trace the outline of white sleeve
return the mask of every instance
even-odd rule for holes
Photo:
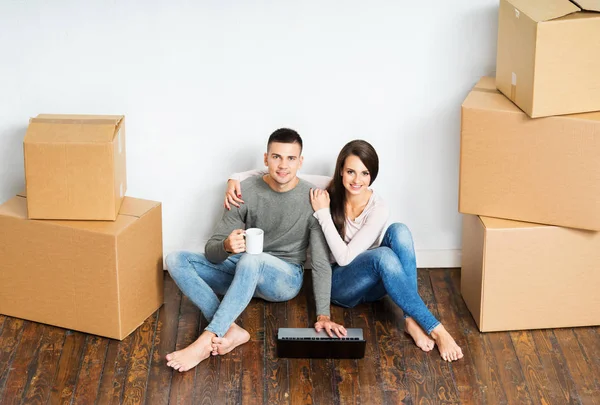
[[[388,220],[389,212],[385,205],[374,207],[372,212],[368,215],[363,225],[357,233],[348,244],[342,239],[337,230],[332,219],[329,208],[324,208],[317,211],[313,214],[317,219],[321,226],[329,247],[338,265],[345,266],[349,264],[360,254],[370,248],[379,237]]]
[[[235,173],[229,176],[228,180],[230,179],[240,181],[240,182],[250,177],[267,174],[266,173],[268,172],[261,170],[250,170],[248,171]]]

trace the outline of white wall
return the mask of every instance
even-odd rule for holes
[[[338,151],[350,139],[361,138],[373,143],[380,155],[380,176],[374,186],[392,205],[392,220],[404,222],[413,230],[419,267],[460,266],[461,225],[457,207],[460,104],[479,76],[494,74],[497,24],[497,0],[413,1],[191,1],[12,0],[0,2],[0,203],[24,188],[22,142],[29,117],[42,113],[126,114],[129,196],[163,201],[164,253],[180,249],[201,250],[220,214],[226,176],[231,172],[259,167],[268,135],[281,125],[295,128],[304,137],[305,173],[331,174]]]

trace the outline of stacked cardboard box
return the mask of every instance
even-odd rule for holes
[[[481,331],[493,331],[599,325],[600,253],[600,183],[600,41],[600,3],[583,0],[500,0],[496,78],[482,78],[464,101],[462,108],[459,211],[466,214],[463,219],[463,255],[461,286],[463,297]]]
[[[163,303],[162,232],[161,203],[126,197],[125,138],[124,116],[41,115],[31,119],[24,141],[25,171],[27,192],[19,194],[0,206],[0,313],[21,318],[117,339],[124,339]]]

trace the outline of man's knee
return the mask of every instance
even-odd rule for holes
[[[236,266],[237,269],[241,268],[248,269],[259,270],[266,263],[269,258],[267,254],[263,253],[257,254],[246,254],[248,253],[242,255]]]
[[[186,268],[189,263],[186,251],[179,251],[170,253],[166,256],[165,261],[169,273],[173,279],[178,279],[182,271]]]

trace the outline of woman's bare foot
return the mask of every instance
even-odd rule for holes
[[[222,338],[216,337],[212,338],[212,355],[223,355],[228,353],[237,347],[247,342],[250,338],[249,333],[244,329],[237,325],[234,322],[226,333]]]
[[[409,318],[405,318],[405,333],[411,336],[417,346],[426,352],[431,351],[434,347],[435,341],[429,337],[421,327],[417,323],[413,318],[407,317]]]
[[[457,360],[462,358],[463,354],[461,349],[456,343],[450,334],[446,330],[442,324],[439,324],[431,333],[431,335],[435,341],[438,346],[442,359],[449,362]]]
[[[167,366],[171,367],[176,370],[182,372],[187,371],[195,367],[202,361],[210,357],[211,349],[211,339],[216,336],[214,333],[208,331],[204,331],[198,339],[184,349],[167,354],[166,358],[167,362]]]

